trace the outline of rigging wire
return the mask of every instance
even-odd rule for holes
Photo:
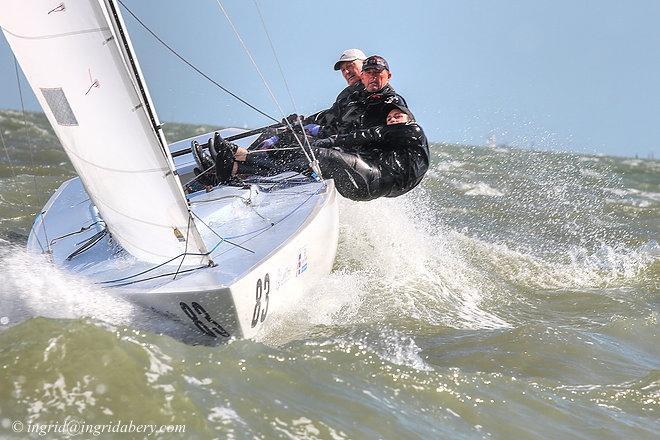
[[[17,174],[14,168],[14,165],[9,154],[8,148],[1,130],[0,131],[0,140],[2,143],[4,151],[12,173],[15,184],[17,184]]]
[[[268,40],[271,50],[273,54],[286,89],[290,98],[294,112],[297,112],[296,105],[294,98],[285,76],[283,69],[271,38],[266,26],[264,18],[262,14],[259,6],[257,0],[253,0],[258,13],[262,27]]]
[[[154,32],[127,7],[121,0],[118,0],[119,4],[150,34],[161,44],[179,59],[204,78],[242,103],[266,117],[275,122],[279,122],[277,119],[266,113],[231,91],[226,88],[210,77],[202,71],[181,55],[173,48],[163,40]]]
[[[18,61],[14,55],[13,58],[18,89],[25,132],[26,142],[29,146],[30,169],[31,169],[33,180],[35,197],[39,194],[37,181],[35,173],[34,156],[34,152],[35,146],[33,141],[30,136],[24,102],[19,72]],[[41,211],[41,223],[47,248],[46,250],[48,254],[52,253],[48,237],[45,223],[46,211]]]
[[[175,280],[182,266],[188,251],[189,237],[190,229],[190,225],[192,220],[192,216],[190,214],[190,210],[188,210],[188,221],[186,233],[185,246],[183,256],[178,266],[175,274],[173,278]]]
[[[285,117],[284,112],[263,74],[237,29],[228,14],[220,0],[216,0],[216,1],[222,12],[225,16],[240,43],[261,79],[265,87],[271,98],[277,107],[282,117]]]
[[[66,261],[69,261],[91,248],[96,244],[100,242],[102,238],[106,236],[108,232],[107,228],[104,229],[98,232],[84,242],[82,246],[66,257]]]
[[[312,193],[303,201],[284,216],[272,224],[263,227],[256,230],[234,236],[226,237],[221,236],[207,224],[196,214],[192,211],[189,211],[217,236],[221,239],[212,249],[207,252],[202,254],[198,253],[189,253],[186,255],[197,256],[210,256],[222,243],[226,243],[253,253],[255,252],[229,240],[240,238],[250,235],[253,236],[249,240],[255,238],[279,223],[284,221],[308,202],[315,195],[322,191],[320,189]],[[141,272],[118,279],[98,282],[96,283],[101,285],[122,282],[140,276],[157,269],[183,256],[182,253],[158,265],[145,270]],[[146,281],[165,276],[174,275],[174,273],[168,273],[166,274],[156,275],[152,277],[131,281],[121,284],[116,284],[107,287],[119,287]],[[201,266],[199,267],[181,271],[178,273],[185,273],[205,268],[208,266]]]
[[[245,43],[226,10],[220,0],[215,0],[230,25],[240,43],[261,79],[265,87],[271,98],[277,107],[283,119],[283,121],[291,131],[298,144],[310,163],[316,162],[310,156],[305,149],[302,141],[300,140],[291,123],[285,116],[284,112],[258,65],[254,59],[249,49]],[[313,152],[310,146],[310,151],[313,157]],[[304,136],[304,129],[303,131],[303,136],[306,141],[306,136]],[[299,122],[302,128],[302,125],[299,120]]]
[[[87,226],[83,226],[80,230],[68,233],[54,238],[50,241],[50,245],[52,246],[55,242],[74,235],[80,234],[88,230],[93,226],[100,223],[100,221],[96,221]]]
[[[177,273],[171,272],[153,276],[133,281],[131,281],[119,284],[115,284],[111,286],[101,286],[101,288],[109,288],[124,287],[130,285],[136,284],[141,282],[148,281],[169,276],[171,275],[182,274],[191,272],[207,268],[207,266],[202,266],[180,271]],[[198,255],[196,254],[188,254],[191,255]]]
[[[211,166],[187,182],[186,183],[183,187],[187,187],[194,182],[198,181],[201,177],[205,175],[211,171],[215,169],[215,166]]]
[[[180,274],[187,273],[207,268],[207,266],[201,266],[197,267],[176,272],[177,273],[171,272],[162,274],[137,280],[119,284],[115,284],[111,286],[100,286],[103,288],[110,288],[123,287],[141,282],[147,281],[172,275],[176,275]],[[188,254],[191,255],[197,255],[195,254]]]
[[[255,253],[254,251],[238,244],[230,241],[225,237],[223,237],[220,235],[212,228],[199,217],[194,211],[190,211],[195,217],[215,235],[219,238],[220,238],[220,242],[214,248],[218,246],[220,243],[225,242],[234,246],[240,249],[247,251],[251,253]]]
[[[29,147],[30,166],[33,173],[34,173],[34,144],[30,136],[24,102],[17,59],[14,55],[13,59],[14,63],[16,80],[18,89],[25,132],[26,141],[30,148]],[[38,188],[36,179],[36,175],[32,174],[33,178],[34,187],[35,193],[35,197],[38,193]]]
[[[291,90],[286,79],[286,77],[273,43],[269,33],[263,16],[257,0],[253,0],[261,21],[262,27],[266,36],[278,67],[294,110],[297,114],[296,104]],[[298,118],[298,123],[303,133],[306,144],[310,151],[311,157],[311,161],[318,168],[319,176],[320,174],[320,167],[315,157],[315,155],[308,138],[304,135],[305,131],[300,118]]]
[[[122,0],[118,0],[119,4],[154,38],[180,60],[200,75],[222,90],[252,109],[275,122],[279,122],[277,119],[251,104],[244,99],[229,90],[211,78],[181,55],[172,47],[163,40],[142,21],[131,9],[126,6]],[[305,155],[307,159],[320,177],[322,177],[319,166],[307,137],[303,136],[311,155],[307,153],[302,143],[289,120],[285,119],[283,121],[291,131],[296,141]],[[220,7],[257,70],[272,98],[275,102],[283,117],[284,113],[276,99],[257,65],[233,24],[222,4],[218,1]],[[289,93],[295,110],[295,103],[285,78],[285,85]],[[304,134],[304,127],[299,119],[298,124]],[[282,72],[282,70],[279,60],[276,55],[276,60]],[[271,40],[271,47],[274,52],[274,47]],[[270,42],[270,37],[266,31],[267,36]],[[261,17],[262,13],[258,10]],[[263,16],[261,19],[263,24]]]
[[[137,277],[157,269],[181,257],[185,258],[186,255],[193,256],[209,256],[216,250],[218,246],[224,242],[250,252],[254,253],[254,251],[234,243],[224,238],[220,237],[221,239],[212,249],[204,253],[192,253],[180,254],[162,263],[138,273],[117,279],[97,282],[96,284],[106,284],[115,283]],[[175,273],[174,272],[143,279],[136,280],[128,283],[115,285],[109,287],[117,287],[149,280],[163,276],[176,275],[176,273],[186,273],[195,270],[206,268],[209,267],[205,265],[196,268],[179,271]],[[198,218],[191,210],[192,214]],[[228,237],[232,239],[236,237]],[[205,226],[210,227],[205,224]]]

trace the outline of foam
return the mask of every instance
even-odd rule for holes
[[[640,273],[649,267],[660,256],[660,247],[656,241],[650,241],[640,246],[631,248],[621,245],[614,246],[602,243],[596,248],[592,250],[577,246],[572,246],[564,250],[564,258],[556,261],[545,259],[520,251],[511,249],[507,245],[490,243],[472,237],[464,237],[464,241],[491,265],[492,270],[498,272],[513,284],[535,289],[578,289],[620,286],[635,280]]]
[[[369,202],[354,202],[342,199],[340,203],[340,242],[335,270],[308,291],[293,295],[271,312],[271,317],[263,332],[262,340],[274,342],[279,338],[296,338],[318,325],[333,326],[349,326],[353,324],[398,321],[403,317],[434,325],[443,325],[458,328],[500,328],[510,326],[504,320],[481,306],[491,293],[487,282],[479,271],[463,258],[453,244],[451,233],[432,225],[431,215],[417,199],[424,199],[424,191],[418,191],[416,196],[408,195],[394,199],[380,199]]]
[[[219,422],[224,424],[228,424],[232,422],[236,422],[242,426],[246,426],[245,421],[240,417],[236,411],[231,408],[219,406],[210,408],[207,420],[211,422]]]
[[[500,197],[504,195],[504,193],[497,189],[492,187],[487,184],[482,182],[478,182],[470,189],[466,193],[466,195],[475,196],[483,196]]]
[[[463,192],[467,195],[472,196],[483,196],[500,197],[505,194],[501,191],[492,187],[486,183],[483,182],[469,183],[453,180],[450,183],[457,189]]]
[[[601,179],[605,177],[603,174],[591,169],[580,169],[579,172],[582,176],[589,178],[592,178]]]
[[[56,268],[41,255],[33,254],[18,246],[0,244],[0,265],[3,269],[0,273],[0,301],[3,305],[1,324],[11,326],[19,323],[27,318],[39,316],[60,319],[73,319],[88,317],[115,324],[129,323],[135,312],[133,305],[90,283],[83,279]]]

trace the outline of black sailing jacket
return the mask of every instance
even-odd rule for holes
[[[408,107],[405,101],[389,84],[376,92],[367,92],[361,82],[346,88],[338,97],[334,105],[329,109],[319,114],[321,117],[311,121],[322,126],[318,138],[326,138],[332,135],[349,133],[356,130],[382,125],[385,121],[387,114],[386,105],[394,103]]]
[[[337,190],[345,197],[355,200],[369,200],[381,197],[396,197],[409,191],[419,184],[429,166],[429,158],[428,141],[421,127],[415,123],[380,126],[355,131],[348,134],[335,136],[318,141],[313,144],[324,175],[335,179]]]

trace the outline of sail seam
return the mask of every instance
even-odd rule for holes
[[[71,154],[82,161],[97,168],[102,169],[108,171],[129,174],[144,173],[148,173],[161,172],[165,174],[172,171],[168,168],[145,169],[135,170],[126,170],[107,167],[102,166],[88,160],[84,158],[78,154],[74,151],[62,145],[63,148],[66,152]]]
[[[182,254],[177,255],[176,257],[172,258],[168,255],[156,253],[151,249],[147,249],[142,247],[127,239],[126,236],[110,230],[111,236],[116,237],[121,237],[122,241],[129,243],[133,246],[141,251],[154,257],[163,258],[168,258],[175,259],[181,257]],[[130,255],[134,255],[127,251]],[[121,247],[126,250],[123,246]],[[172,260],[167,260],[170,261]]]
[[[59,38],[63,37],[74,36],[83,34],[101,32],[110,30],[110,28],[108,27],[97,28],[58,34],[34,36],[21,35],[13,32],[4,27],[0,27],[3,31],[17,38],[29,40],[42,40]]]
[[[99,197],[97,197],[98,203],[100,205],[104,208],[111,210],[116,214],[120,215],[137,223],[146,224],[151,226],[160,228],[168,230],[172,230],[174,228],[182,228],[186,225],[178,225],[164,224],[147,221],[131,216],[115,208]],[[117,235],[113,229],[113,235]],[[133,246],[138,247],[133,243],[131,243]]]

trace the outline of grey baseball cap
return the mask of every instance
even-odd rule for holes
[[[342,52],[339,59],[334,66],[334,70],[340,70],[340,63],[348,61],[360,60],[364,60],[368,57],[359,49],[352,48],[354,49],[348,49]]]

